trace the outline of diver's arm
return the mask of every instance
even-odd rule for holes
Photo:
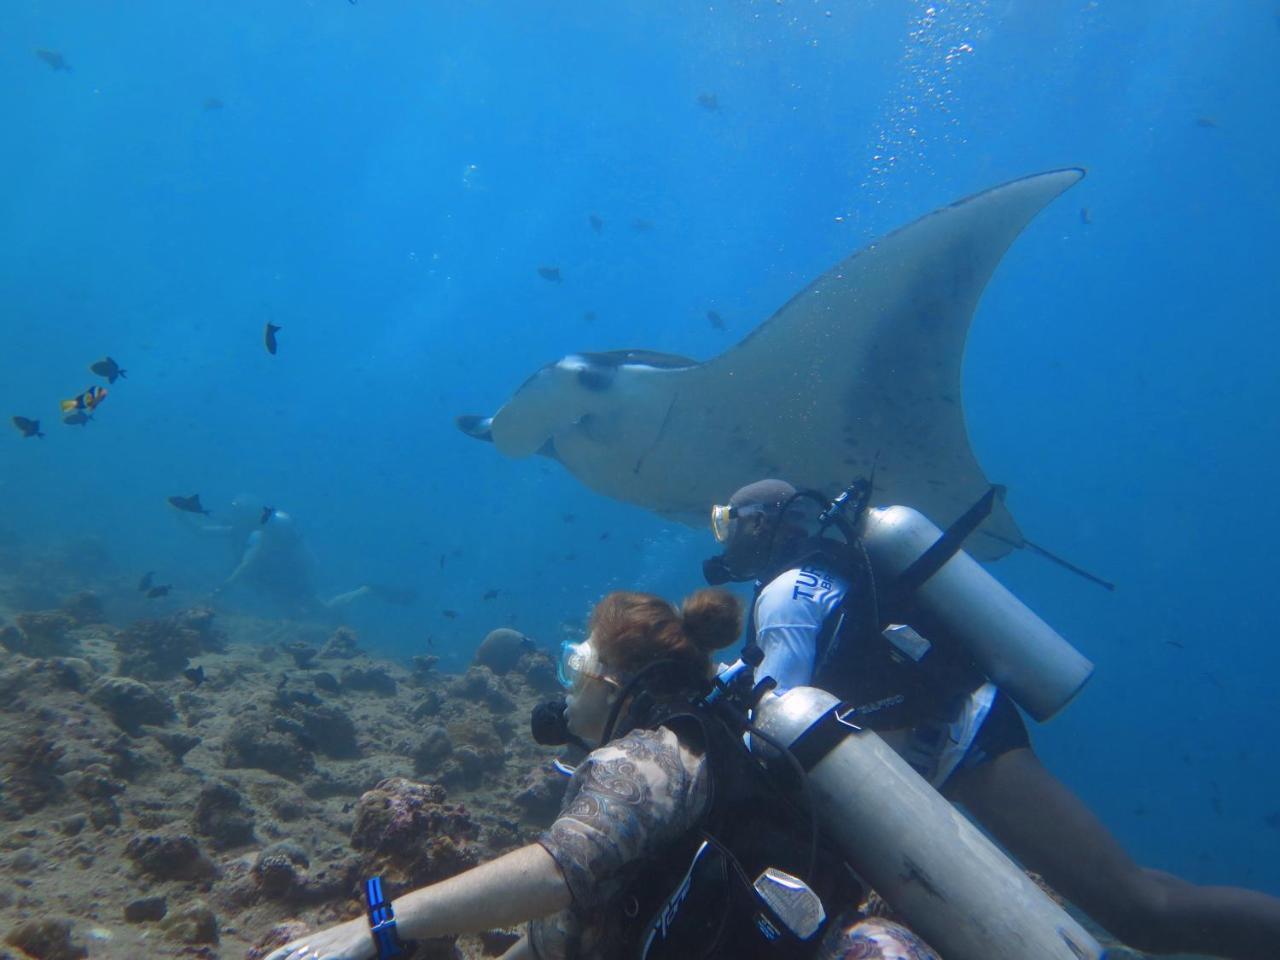
[[[558,866],[546,849],[535,842],[449,879],[404,895],[392,903],[402,939],[423,939],[458,933],[478,932],[498,927],[509,927],[557,912],[570,906],[570,890]]]
[[[515,925],[560,911],[571,903],[570,890],[553,857],[539,844],[531,844],[454,877],[409,893],[392,902],[398,933],[402,940],[418,940]],[[300,960],[313,954],[327,960],[372,960],[378,953],[366,918],[357,918],[298,938],[270,953],[265,960]],[[516,952],[515,957],[532,955]]]
[[[248,568],[252,566],[262,551],[262,536],[260,531],[254,531],[249,537],[247,547],[238,565],[226,579],[223,584],[224,588],[230,586],[239,580]]]
[[[779,577],[762,591],[755,608],[756,641],[765,658],[755,670],[756,681],[771,676],[776,682],[779,693],[796,686],[808,685],[812,680],[816,663],[817,644],[822,627],[822,611],[811,603],[795,601],[790,584]]]

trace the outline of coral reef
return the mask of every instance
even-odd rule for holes
[[[498,628],[488,633],[477,649],[473,659],[473,664],[487,667],[496,674],[501,675],[513,670],[525,652],[536,649],[536,644],[524,634],[509,628]]]
[[[214,613],[206,608],[194,608],[162,620],[142,620],[135,622],[116,636],[115,643],[120,655],[118,673],[143,680],[162,680],[174,678],[187,668],[191,658],[205,652],[218,652],[225,648],[225,638],[213,628]]]
[[[60,610],[43,611],[19,613],[14,618],[16,630],[7,630],[0,634],[0,639],[9,650],[34,657],[49,657],[75,653],[75,641],[68,632],[76,625],[76,621],[68,614]]]
[[[365,875],[381,874],[391,882],[411,888],[450,876],[478,863],[482,855],[477,840],[480,830],[464,806],[445,803],[446,790],[438,784],[424,784],[397,777],[384,780],[360,798],[351,835],[351,847],[365,854],[361,868]]]
[[[13,930],[5,937],[5,942],[37,960],[77,960],[88,955],[87,949],[72,939],[73,922],[66,919],[43,919],[27,921]]]
[[[254,839],[254,818],[251,809],[244,803],[242,795],[230,784],[223,782],[205,784],[198,795],[193,813],[193,827],[198,835],[209,840],[214,850],[223,850],[252,843]]]
[[[174,718],[176,712],[169,698],[140,681],[126,677],[112,676],[99,679],[90,690],[89,699],[104,709],[121,729],[132,735],[137,735],[144,724],[163,724]]]

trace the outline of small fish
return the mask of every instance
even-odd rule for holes
[[[538,275],[544,279],[550,282],[558,283],[562,281],[562,277],[558,267],[548,266],[538,266],[537,271]]]
[[[610,533],[607,531],[601,533],[598,539],[601,541],[607,541],[610,537]]]
[[[96,374],[107,379],[109,383],[114,384],[118,378],[127,378],[127,371],[119,366],[114,359],[109,356],[90,365],[89,369]]]
[[[64,414],[74,411],[81,410],[93,411],[104,400],[108,393],[107,389],[96,386],[91,386],[82,393],[73,398],[61,401],[61,409]]]
[[[21,433],[24,438],[29,438],[33,437],[42,438],[46,435],[39,428],[39,420],[33,420],[20,416],[13,416],[12,421],[14,425]]]
[[[202,664],[192,668],[183,669],[183,676],[196,687],[200,686],[205,681],[206,677]]]
[[[282,326],[274,324],[268,321],[265,326],[264,335],[265,346],[269,354],[275,355],[278,347],[276,333],[283,328]]]
[[[439,556],[439,568],[444,569],[446,561],[446,554],[442,553]]]
[[[576,519],[576,515],[572,513],[563,513],[562,516],[562,522],[566,523],[572,523]]]
[[[71,72],[71,68],[61,53],[56,51],[45,49],[36,49],[34,52],[37,57],[55,71],[60,71]]]
[[[1215,129],[1219,126],[1214,118],[1206,116],[1201,116],[1196,119],[1195,123],[1197,127],[1205,129]]]
[[[641,233],[650,231],[653,227],[652,221],[641,218],[634,218],[631,223],[631,227],[634,232]]]
[[[207,112],[220,110],[223,109],[224,105],[223,101],[216,97],[209,97],[204,100],[202,106],[203,110]]]
[[[1079,214],[1080,222],[1084,225],[1089,225],[1093,224],[1090,208],[1086,207],[1082,207]]]
[[[725,330],[725,324],[721,315],[716,310],[707,310],[706,317],[712,328],[719,330]]]
[[[489,601],[497,598],[501,591],[497,589],[489,589],[483,594],[482,599],[485,601]]]
[[[171,496],[167,498],[169,503],[177,509],[181,511],[209,515],[210,511],[206,510],[202,505],[200,501],[200,496],[198,493],[186,497],[180,496]]]
[[[136,589],[140,592],[146,592],[152,588],[154,571],[147,571],[140,580]]]
[[[1275,811],[1263,817],[1263,822],[1269,827],[1273,829],[1280,830],[1280,811]]]
[[[164,585],[158,585],[151,588],[146,593],[147,599],[152,599],[162,597],[168,595],[171,589],[171,585],[168,584]]]
[[[587,323],[594,323],[597,318],[595,311],[586,311],[582,317],[583,321]]]
[[[602,218],[593,212],[588,218],[588,221],[592,229],[597,233],[603,232],[604,222]]]
[[[430,648],[434,648],[434,637],[431,635],[427,635],[425,641],[426,645]]]
[[[78,425],[83,427],[94,418],[82,411],[77,411],[63,417],[62,422],[66,425]]]
[[[1171,639],[1165,639],[1164,642],[1167,645],[1174,647],[1178,649],[1185,649],[1184,644],[1179,641]]]
[[[274,507],[264,506],[262,512],[260,519],[260,525],[264,525],[269,521],[276,511]]]
[[[573,561],[577,559],[577,555],[576,552],[569,552],[564,555],[564,561]]]
[[[456,610],[448,609],[442,610],[442,615],[446,618],[450,620],[456,619],[459,615]]]
[[[711,92],[704,92],[699,94],[696,99],[698,105],[709,111],[715,111],[719,109],[718,98],[716,94]]]

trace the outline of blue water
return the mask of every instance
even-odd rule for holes
[[[589,493],[554,463],[507,460],[454,429],[456,413],[490,413],[538,366],[575,350],[646,347],[705,359],[735,342],[823,269],[874,237],[942,204],[1019,175],[1079,163],[1090,176],[1042,214],[1012,248],[980,304],[967,351],[965,401],[974,446],[1029,536],[1121,585],[1112,596],[1027,555],[1001,561],[994,571],[1099,665],[1078,702],[1034,735],[1040,752],[1144,861],[1201,882],[1241,882],[1280,894],[1280,794],[1275,767],[1277,483],[1277,362],[1280,7],[1273,3],[1011,2],[411,3],[400,0],[99,4],[9,3],[0,78],[5,149],[0,150],[0,413],[40,417],[49,437],[0,444],[0,524],[32,547],[91,553],[99,580],[126,592],[147,568],[174,582],[173,607],[202,600],[226,572],[226,555],[193,537],[164,499],[197,491],[216,513],[242,491],[296,515],[327,592],[373,580],[417,589],[415,606],[361,605],[349,617],[371,647],[399,656],[433,649],[458,669],[487,629],[508,622],[553,645],[606,589],[634,585],[676,596],[694,587],[711,537]],[[108,353],[129,370],[86,430],[57,423],[57,401],[94,382],[85,365]],[[277,357],[261,347],[266,320],[283,325]],[[39,61],[37,47],[62,52],[70,73]],[[559,266],[563,283],[541,280],[540,265]]]

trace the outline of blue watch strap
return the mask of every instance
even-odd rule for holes
[[[371,932],[377,948],[379,960],[387,960],[402,953],[404,948],[397,931],[394,913],[390,902],[385,898],[381,877],[376,876],[365,881],[364,889]]]

